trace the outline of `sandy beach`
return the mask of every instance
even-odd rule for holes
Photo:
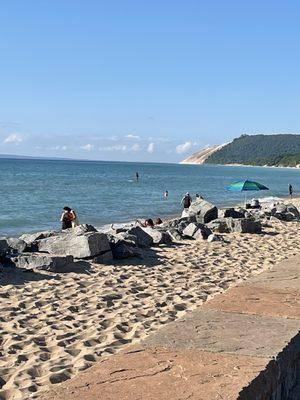
[[[159,247],[144,251],[142,258],[115,262],[109,265],[93,265],[89,272],[58,274],[27,271],[1,273],[0,300],[1,307],[0,328],[1,333],[0,346],[0,400],[37,398],[42,391],[75,375],[94,364],[103,356],[113,354],[128,344],[135,343],[152,331],[194,309],[208,299],[249,277],[267,270],[277,263],[298,253],[299,234],[299,222],[288,222],[272,221],[264,230],[263,234],[224,234],[225,242],[188,241],[168,247]],[[292,201],[299,208],[300,199]]]

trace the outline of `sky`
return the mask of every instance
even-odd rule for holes
[[[10,0],[0,4],[0,154],[10,154],[107,160],[177,162],[198,150],[209,145],[225,143],[242,134],[299,133],[300,63],[300,5],[299,1],[254,0],[250,1],[138,0]]]

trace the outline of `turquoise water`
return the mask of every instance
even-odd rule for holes
[[[107,162],[0,159],[1,206],[0,211],[0,235],[14,235],[29,231],[60,228],[59,220],[62,207],[68,205],[76,210],[81,223],[90,223],[98,227],[114,222],[125,222],[141,218],[173,215],[181,212],[180,201],[183,195],[187,190],[194,196],[197,192],[218,206],[238,203],[244,195],[225,191],[224,187],[234,181],[242,179],[256,180],[270,187],[270,192],[259,192],[260,196],[286,196],[288,184],[292,183],[296,191],[300,174],[300,170],[251,167],[230,167],[207,165],[191,165]],[[167,188],[170,198],[164,199],[163,194]],[[134,181],[136,170],[140,176],[139,182]]]

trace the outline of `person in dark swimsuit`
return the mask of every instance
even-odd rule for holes
[[[63,208],[63,212],[60,220],[62,224],[62,230],[72,228],[72,222],[76,217],[73,212],[72,209],[66,206]]]

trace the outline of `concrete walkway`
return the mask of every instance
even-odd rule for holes
[[[195,311],[189,313],[183,318],[165,326],[138,345],[128,347],[117,355],[104,359],[93,367],[72,379],[54,388],[39,398],[45,400],[177,400],[231,400],[235,399],[260,400],[272,399],[281,400],[293,400],[300,399],[300,392],[297,382],[300,378],[300,255],[276,266],[270,271],[254,277],[243,284],[233,288],[209,301]]]

